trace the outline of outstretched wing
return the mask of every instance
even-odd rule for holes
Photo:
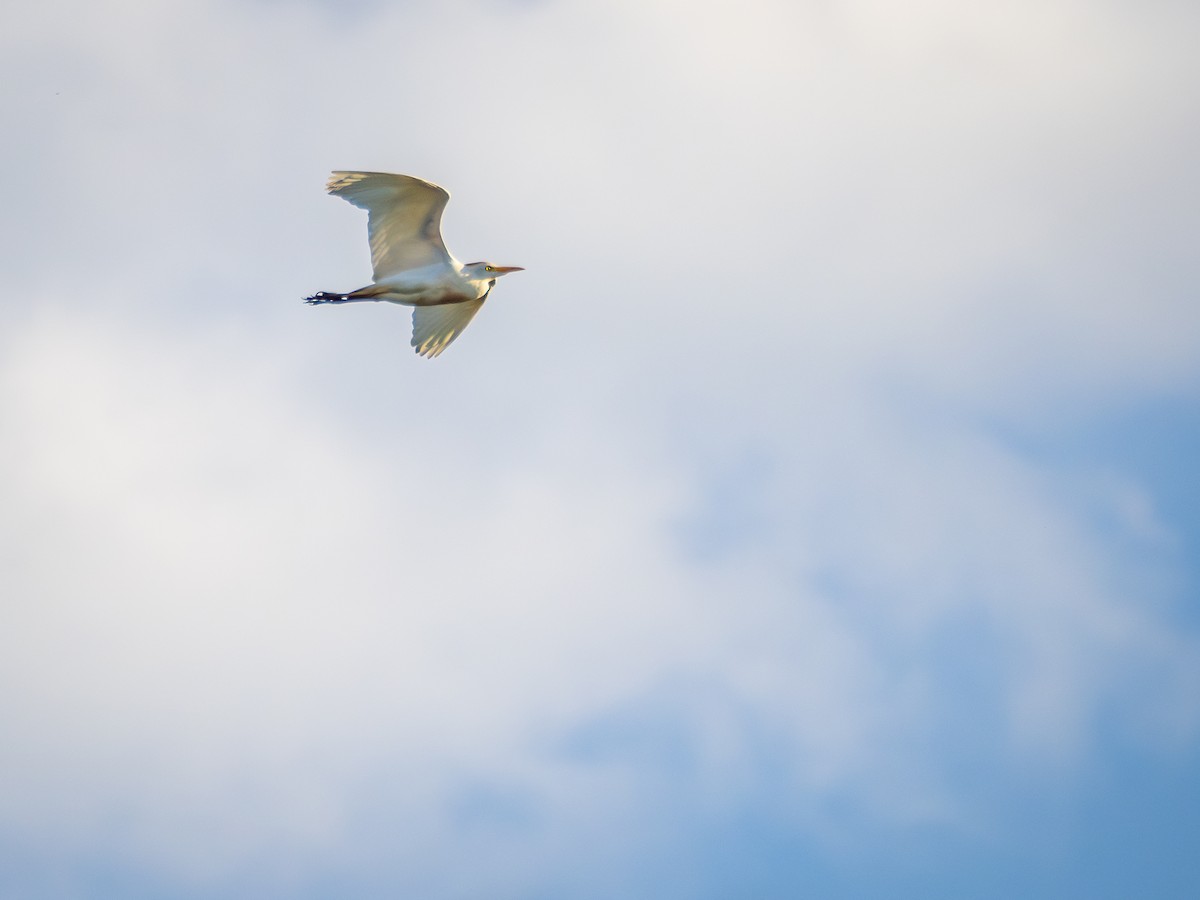
[[[411,176],[381,173],[336,171],[332,173],[326,188],[329,193],[369,212],[368,226],[375,282],[398,272],[440,263],[448,265],[451,260],[440,234],[441,217],[449,198],[448,192],[439,186]]]
[[[420,356],[432,358],[438,356],[466,327],[484,303],[485,298],[457,303],[414,307],[413,316],[413,333],[411,344]]]

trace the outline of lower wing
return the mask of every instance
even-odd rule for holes
[[[413,333],[411,343],[418,355],[430,358],[440,355],[457,337],[466,327],[483,305],[484,298],[457,303],[413,307]]]

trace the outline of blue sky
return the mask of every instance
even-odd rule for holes
[[[0,897],[826,898],[1194,897],[1200,889],[1200,408],[1197,11],[1185,3],[951,2],[527,3],[79,2],[59,0],[1,13],[6,325],[0,338]],[[411,354],[407,311],[373,306],[307,309],[301,297],[365,284],[369,265],[362,212],[322,194],[328,170],[406,171],[450,188],[445,237],[455,255],[527,267],[499,286],[468,332],[435,362]]]

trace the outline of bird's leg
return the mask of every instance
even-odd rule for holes
[[[388,293],[388,288],[372,284],[348,293],[334,293],[321,291],[312,296],[305,299],[306,304],[313,305],[328,303],[336,304],[352,302],[373,301],[381,301]]]
[[[346,294],[340,294],[321,291],[314,295],[306,298],[304,302],[310,305],[315,305],[329,303],[338,303],[353,302],[360,299],[369,299],[367,298],[356,298]]]

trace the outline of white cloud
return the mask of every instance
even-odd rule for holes
[[[1184,10],[1017,3],[984,11],[929,1],[897,13],[885,4],[750,5],[707,15],[674,4],[366,7],[343,19],[316,5],[37,6],[8,33],[26,61],[0,101],[30,128],[0,227],[15,255],[10,287],[20,298],[0,355],[3,582],[0,712],[9,725],[0,829],[72,859],[99,845],[115,859],[206,887],[256,877],[269,890],[312,871],[365,869],[364,883],[410,878],[424,896],[512,890],[588,869],[605,885],[679,829],[670,786],[713,817],[776,778],[808,829],[827,830],[819,800],[837,795],[882,822],[975,819],[977,789],[953,774],[962,753],[991,766],[1066,767],[1091,751],[1097,719],[1111,710],[1154,743],[1194,740],[1195,640],[1172,633],[1159,552],[1171,539],[1139,486],[1105,472],[1068,472],[1005,447],[978,424],[993,417],[1035,428],[1194,381],[1198,319],[1184,289],[1196,276],[1181,239],[1194,212],[1173,191],[1189,175],[1179,114],[1197,106],[1190,50],[1173,35]],[[527,266],[438,364],[408,356],[405,314],[393,309],[305,310],[298,299],[315,289],[353,286],[367,275],[362,215],[318,192],[325,169],[344,166],[407,170],[446,182],[456,194],[445,221],[451,247]],[[697,519],[716,524],[699,551],[686,538]],[[71,64],[39,75],[38,48]],[[719,528],[735,508],[752,527]]]

